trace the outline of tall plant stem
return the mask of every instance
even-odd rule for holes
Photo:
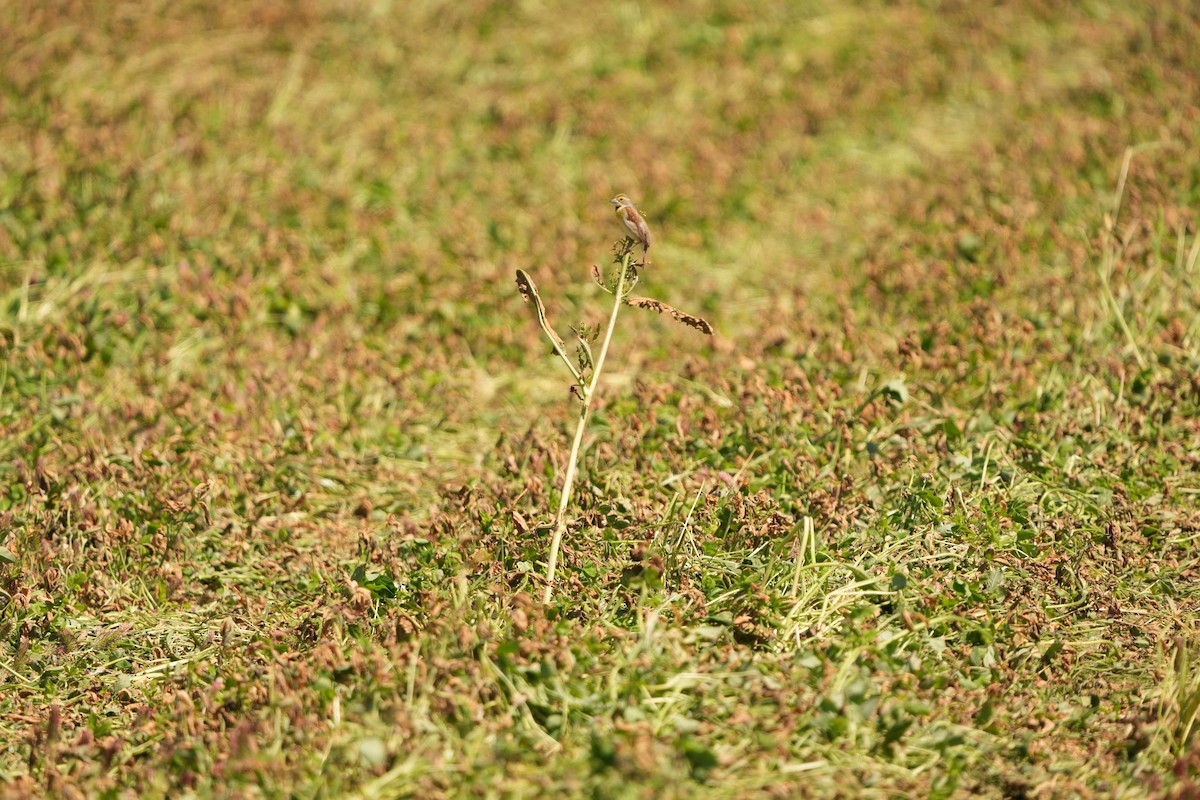
[[[549,554],[545,589],[543,599],[544,604],[548,605],[551,600],[559,550],[566,525],[566,513],[576,476],[578,459],[583,438],[592,409],[592,404],[615,327],[618,314],[623,302],[626,277],[630,267],[631,255],[627,254],[623,259],[615,294],[613,307],[600,351],[594,363],[591,378],[582,395],[582,405],[562,487],[561,497]]]

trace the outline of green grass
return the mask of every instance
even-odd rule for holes
[[[1190,3],[700,3],[585,6],[294,1],[248,4],[0,5],[0,681],[0,795],[83,797],[1192,797],[1200,788],[1200,118],[1200,21]],[[588,276],[621,234],[607,199],[629,193],[655,230],[655,257],[638,290],[713,321],[714,339],[635,308],[622,315],[583,454],[552,606],[537,603],[576,404],[512,279],[518,267],[535,278],[555,322],[598,324],[607,304]]]

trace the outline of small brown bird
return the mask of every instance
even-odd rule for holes
[[[619,193],[611,201],[614,205],[617,214],[634,240],[642,245],[643,251],[643,257],[641,265],[649,264],[648,253],[651,242],[651,235],[647,224],[628,196]]]

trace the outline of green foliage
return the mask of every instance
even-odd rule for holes
[[[612,3],[582,14],[550,4],[297,2],[244,4],[0,3],[0,762],[0,796],[723,797],[1192,797],[1200,780],[1200,595],[1196,549],[1200,396],[1200,147],[1193,110],[1200,91],[1200,25],[1189,2],[1053,4]],[[656,314],[624,313],[586,438],[553,603],[540,603],[568,429],[579,411],[511,288],[514,268],[535,276],[556,320],[575,323],[571,369],[595,369],[606,295],[587,278],[620,230],[607,199],[620,190],[636,197],[655,234],[653,263],[638,275]],[[674,323],[675,306],[703,311],[720,333],[710,339]]]

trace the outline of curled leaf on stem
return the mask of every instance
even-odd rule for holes
[[[712,336],[715,332],[713,326],[705,319],[689,314],[661,301],[646,297],[628,297],[625,302],[630,306],[648,309],[660,313],[666,313],[684,324],[697,330],[706,335]]]
[[[516,284],[524,302],[533,304],[539,324],[576,381],[583,383],[581,372],[572,364],[566,352],[565,342],[549,324],[545,313],[545,309],[537,290],[536,286],[528,274],[519,268],[516,272]]]

